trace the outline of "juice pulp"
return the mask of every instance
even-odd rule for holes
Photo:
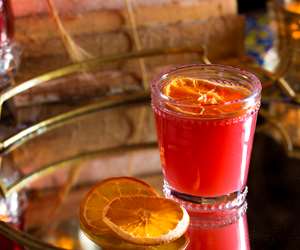
[[[235,222],[231,224],[227,225],[217,226],[208,226],[204,227],[198,226],[190,226],[187,233],[190,240],[187,250],[246,250],[250,250],[250,247],[248,231],[247,218],[246,214],[245,214]]]
[[[250,157],[257,113],[255,108],[252,112],[247,111],[238,103],[231,105],[222,105],[222,104],[242,99],[249,95],[249,91],[241,87],[227,87],[205,80],[200,80],[189,78],[178,78],[168,83],[162,90],[163,94],[172,100],[182,104],[177,106],[169,104],[164,108],[154,107],[162,167],[165,179],[173,190],[190,195],[205,197],[215,197],[241,190],[246,184]],[[235,116],[225,116],[235,111]]]

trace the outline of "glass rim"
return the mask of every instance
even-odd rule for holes
[[[235,104],[239,104],[251,102],[251,100],[255,100],[260,96],[262,89],[261,83],[257,76],[250,72],[236,67],[226,65],[216,64],[189,64],[185,65],[174,67],[163,72],[153,79],[151,83],[152,93],[153,95],[163,101],[174,105],[178,107],[196,108],[202,105],[197,104],[185,104],[180,101],[171,98],[162,93],[162,88],[163,84],[157,84],[167,79],[172,73],[175,73],[180,70],[187,70],[195,68],[196,69],[207,68],[216,69],[225,72],[231,73],[235,73],[241,77],[246,81],[251,82],[251,86],[253,87],[253,90],[250,90],[250,94],[242,98],[217,104],[203,105],[207,108],[215,108],[222,107]]]

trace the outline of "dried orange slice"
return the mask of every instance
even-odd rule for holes
[[[164,87],[163,91],[165,95],[175,100],[179,101],[183,104],[189,104],[210,105],[222,103],[226,100],[225,99],[220,92],[231,89],[235,89],[231,88],[222,87],[216,83],[211,82],[207,80],[201,79],[192,78],[184,77],[177,77],[172,80]],[[229,95],[228,98],[232,98]]]
[[[103,221],[102,219],[102,215],[104,207],[117,197],[138,195],[149,196],[153,196],[155,197],[159,195],[151,186],[144,182],[140,180],[134,178],[128,177],[118,177],[104,180],[96,185],[91,189],[83,200],[80,207],[80,223],[84,232],[87,234],[90,234],[94,236],[106,234],[109,234],[111,231]]]
[[[238,100],[244,98],[250,94],[248,90],[243,87],[238,86],[234,86],[222,84],[204,79],[191,78],[187,77],[178,77],[173,79],[164,86],[162,91],[171,101],[176,101],[178,105],[172,104],[171,102],[167,103],[168,108],[172,110],[178,111],[186,114],[193,115],[211,115],[218,114],[235,110],[236,107],[230,106],[230,111],[222,111],[218,106],[227,102],[237,101]]]
[[[103,210],[103,220],[108,227],[124,240],[137,244],[146,245],[152,245],[165,243],[173,241],[181,237],[187,230],[189,223],[189,216],[185,209],[175,202],[171,200],[163,198],[150,196],[125,196],[116,198],[109,203]]]

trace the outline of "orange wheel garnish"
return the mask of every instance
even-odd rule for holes
[[[220,89],[220,85],[211,82],[207,80],[202,79],[198,79],[183,77],[178,77],[169,82],[164,88],[163,91],[165,95],[173,99],[185,104],[196,104],[207,105],[223,103],[226,99],[219,93]]]
[[[125,196],[116,198],[109,203],[104,209],[103,214],[103,220],[110,229],[115,232],[118,236],[127,241],[135,244],[148,245],[152,245],[166,243],[173,241],[181,237],[187,230],[189,223],[189,217],[185,209],[175,202],[171,200],[163,198],[150,196]]]
[[[93,187],[88,193],[82,202],[80,208],[80,222],[85,233],[94,235],[101,235],[110,233],[111,231],[103,221],[102,216],[103,210],[106,205],[110,203],[113,199],[117,197],[138,195],[151,196],[158,197],[158,193],[151,186],[144,182],[140,180],[134,178],[128,177],[118,177],[104,180]]]
[[[242,87],[236,86],[233,87],[219,84],[219,83],[203,79],[199,79],[186,77],[178,77],[171,80],[164,86],[162,90],[163,94],[173,101],[177,102],[180,105],[172,104],[167,101],[167,106],[172,110],[181,112],[185,114],[194,115],[211,115],[232,111],[237,107],[230,106],[230,110],[221,110],[217,105],[241,99],[249,95],[248,90]]]

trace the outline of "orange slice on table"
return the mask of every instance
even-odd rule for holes
[[[173,241],[181,237],[187,230],[189,223],[189,216],[184,208],[175,202],[171,200],[163,198],[151,196],[125,196],[116,198],[109,203],[104,209],[103,214],[103,220],[108,227],[120,237],[125,240],[135,244],[148,245],[152,245],[166,243]]]
[[[84,231],[88,234],[99,235],[107,234],[110,230],[102,220],[102,215],[104,207],[117,197],[137,195],[152,196],[158,196],[158,193],[151,186],[144,182],[140,180],[134,178],[128,177],[119,177],[115,178],[110,178],[103,181],[94,186],[87,194],[84,199],[81,203],[80,210],[80,222],[82,226]]]

